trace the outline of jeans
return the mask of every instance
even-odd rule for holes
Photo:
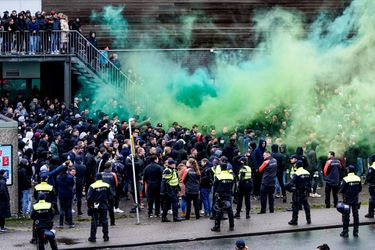
[[[210,215],[211,213],[210,196],[211,189],[209,188],[201,188],[200,191],[200,196],[204,207],[204,211],[205,215]]]
[[[54,52],[59,50],[59,36],[60,34],[56,32],[57,33],[53,32],[52,31],[51,38],[51,52]]]
[[[27,189],[22,191],[22,213],[23,217],[30,213],[31,203],[31,189]]]
[[[185,196],[183,196],[181,197],[181,201],[180,208],[181,206],[181,211],[186,213],[186,200]]]
[[[29,53],[34,53],[38,52],[39,48],[39,36],[33,35],[30,36],[29,47]]]
[[[66,217],[66,221],[67,221],[69,225],[73,225],[72,218],[72,199],[63,198],[59,198],[60,208],[60,218],[59,225],[62,226],[64,225],[64,216]]]

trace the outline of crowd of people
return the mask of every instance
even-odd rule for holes
[[[307,197],[321,197],[317,192],[318,186],[322,186],[322,175],[325,180],[325,203],[327,208],[332,207],[329,194],[333,193],[333,207],[339,205],[338,192],[346,193],[346,187],[340,187],[340,183],[344,183],[347,172],[345,161],[341,161],[330,151],[327,158],[318,158],[315,151],[319,144],[316,140],[306,149],[298,147],[295,152],[288,152],[288,147],[279,140],[272,143],[270,138],[264,140],[255,130],[231,131],[225,129],[220,133],[213,128],[203,134],[198,125],[187,128],[174,121],[171,127],[166,127],[159,123],[153,126],[149,120],[141,121],[131,119],[130,124],[125,120],[120,121],[117,114],[109,115],[99,110],[94,112],[90,111],[89,98],[76,98],[71,106],[57,100],[33,98],[27,101],[20,92],[13,101],[4,96],[0,103],[2,114],[17,121],[19,125],[18,135],[20,212],[24,218],[29,218],[32,211],[32,200],[39,201],[41,192],[45,200],[51,203],[53,213],[59,216],[58,227],[63,229],[66,222],[71,229],[75,227],[72,211],[76,210],[78,215],[82,215],[85,196],[88,196],[88,210],[92,212],[95,204],[100,202],[91,197],[105,197],[106,209],[109,213],[111,226],[116,224],[114,214],[124,212],[120,207],[120,199],[129,202],[131,195],[134,205],[130,212],[134,213],[139,208],[142,212],[146,205],[142,202],[147,198],[147,213],[149,218],[160,217],[162,222],[169,222],[167,211],[171,210],[174,222],[190,219],[193,205],[195,218],[208,217],[216,221],[212,231],[220,231],[220,222],[224,212],[228,212],[230,229],[234,229],[234,218],[241,218],[242,204],[245,200],[245,218],[250,219],[251,200],[260,200],[261,206],[260,214],[267,212],[267,199],[269,212],[273,214],[275,207],[274,203],[275,195],[287,202],[286,191],[292,192],[292,204],[293,217],[289,224],[298,225],[298,211],[302,205],[305,209],[307,222],[311,223],[310,210]],[[368,217],[374,217],[374,172],[371,165],[368,172],[371,196]],[[10,198],[2,191],[0,218],[10,217],[9,206],[2,204]],[[100,181],[108,184],[108,196],[94,195],[103,187]],[[358,202],[358,189],[356,198],[352,196],[351,205]],[[350,165],[349,172],[355,174],[358,170]],[[358,210],[353,210],[355,217],[355,223],[358,222]],[[232,212],[232,202],[236,203],[235,213]],[[3,219],[0,226],[6,232]],[[133,174],[132,158],[136,166]],[[371,162],[375,161],[375,157],[371,157]],[[107,230],[105,239],[109,239]]]
[[[2,54],[13,53],[18,53],[34,55],[37,53],[48,53],[53,54],[66,53],[69,40],[68,33],[69,30],[74,30],[81,33],[82,31],[80,20],[78,17],[71,21],[69,21],[68,16],[63,13],[52,10],[48,13],[44,11],[38,11],[33,14],[28,10],[18,12],[14,9],[10,14],[9,11],[4,11],[2,17],[0,14],[0,49]],[[96,44],[95,34],[91,32],[88,40],[94,44]]]

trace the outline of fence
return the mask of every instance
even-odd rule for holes
[[[45,31],[31,32],[27,31],[21,32],[20,31],[12,32],[0,31],[0,51],[1,55],[16,57],[25,56],[41,56],[50,55],[69,54],[77,56],[85,65],[92,70],[105,82],[113,85],[125,94],[129,99],[133,99],[134,94],[130,85],[135,83],[126,75],[116,66],[116,62],[109,59],[108,54],[104,51],[100,51],[87,40],[83,35],[76,31]]]

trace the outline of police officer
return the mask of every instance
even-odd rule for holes
[[[341,237],[348,237],[350,216],[350,208],[352,209],[354,224],[353,236],[358,238],[359,218],[359,211],[358,213],[359,205],[359,200],[358,196],[362,189],[361,180],[355,173],[356,169],[353,165],[348,165],[348,176],[344,177],[340,187],[339,192],[343,194],[343,203],[350,206],[349,211],[343,213],[342,217],[343,223],[343,230],[340,234]]]
[[[294,179],[293,178],[297,170],[297,168],[296,164],[298,160],[298,156],[296,154],[292,154],[294,155],[291,155],[289,159],[290,159],[291,168],[290,171],[290,179]]]
[[[47,183],[48,179],[48,176],[44,175],[43,174],[40,178],[41,182],[35,186],[33,196],[35,200],[38,200],[41,195],[45,195],[43,196],[45,200],[45,201],[51,203],[55,201],[55,193],[52,185],[51,185]],[[32,238],[30,242],[30,243],[34,244],[36,243],[37,235],[35,230],[33,230],[32,233]]]
[[[216,213],[215,226],[210,230],[216,232],[220,232],[220,222],[223,216],[223,212],[228,212],[230,231],[234,231],[234,219],[232,207],[232,194],[234,178],[233,174],[228,171],[226,162],[219,165],[221,170],[216,176],[216,179],[214,183],[214,191],[216,198],[214,209],[216,209]]]
[[[287,223],[290,225],[298,225],[298,215],[300,206],[303,205],[305,211],[307,224],[311,224],[311,220],[310,207],[308,203],[308,199],[311,186],[310,177],[310,173],[303,168],[303,162],[299,160],[295,163],[297,169],[291,181],[285,185],[287,191],[293,192],[292,199],[292,210],[293,208],[292,220]]]
[[[371,158],[372,164],[373,165],[369,166],[368,173],[366,177],[366,182],[368,183],[369,189],[370,198],[369,199],[369,207],[368,214],[365,215],[366,218],[374,218],[375,200],[375,155],[372,155]]]
[[[102,174],[98,173],[96,176],[96,182],[90,185],[87,196],[88,211],[88,215],[92,216],[91,225],[90,236],[87,240],[91,242],[96,242],[96,234],[98,223],[101,223],[102,227],[104,241],[108,241],[109,239],[108,224],[108,220],[107,215],[109,207],[108,200],[112,198],[110,189],[110,185],[102,181]]]
[[[116,189],[118,185],[117,175],[116,174],[112,172],[112,163],[107,161],[104,165],[104,172],[102,172],[102,178],[105,183],[109,184],[110,189],[111,193],[111,197],[108,200],[109,210],[110,222],[111,226],[114,226],[115,224],[114,206],[115,202],[114,200],[116,195]]]
[[[238,189],[237,210],[235,216],[235,218],[240,218],[240,214],[242,207],[243,198],[245,198],[246,214],[246,219],[250,219],[250,211],[251,207],[250,198],[252,187],[253,185],[251,177],[252,172],[250,167],[244,164],[247,164],[247,158],[245,157],[241,157],[240,159],[241,167],[239,171],[238,178],[239,182]]]
[[[173,160],[168,160],[168,166],[164,170],[162,176],[161,191],[160,191],[162,199],[162,217],[161,222],[170,222],[167,217],[168,210],[172,205],[173,217],[173,222],[179,222],[183,220],[178,216],[178,196],[177,196],[179,189],[179,180],[177,175],[176,166],[176,162]]]
[[[48,177],[46,176],[41,176],[40,178],[41,182],[37,185],[35,186],[34,191],[34,195],[33,195],[35,200],[38,200],[38,196],[39,198],[41,194],[44,194],[45,196],[45,200],[48,202],[52,203],[53,200],[54,202],[55,194],[53,187],[53,186],[47,183],[48,179]]]
[[[46,197],[44,193],[40,193],[39,197],[38,202],[34,204],[31,214],[31,218],[33,221],[33,231],[35,231],[37,239],[38,249],[45,250],[44,244],[46,239],[48,240],[53,250],[57,249],[54,232],[50,230],[53,228],[53,220],[54,214],[51,203],[46,201]]]

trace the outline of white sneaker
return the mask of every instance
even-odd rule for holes
[[[116,208],[118,209],[114,208],[114,212],[117,213],[124,213],[124,211],[118,208]]]
[[[76,210],[72,209],[72,213],[75,213],[75,211]]]
[[[311,197],[315,197],[314,194],[315,193],[310,193],[309,196]]]
[[[321,195],[317,193],[316,194],[315,192],[314,197],[319,198],[321,197]]]
[[[172,215],[171,214],[173,213],[172,210],[168,210],[168,214]]]

